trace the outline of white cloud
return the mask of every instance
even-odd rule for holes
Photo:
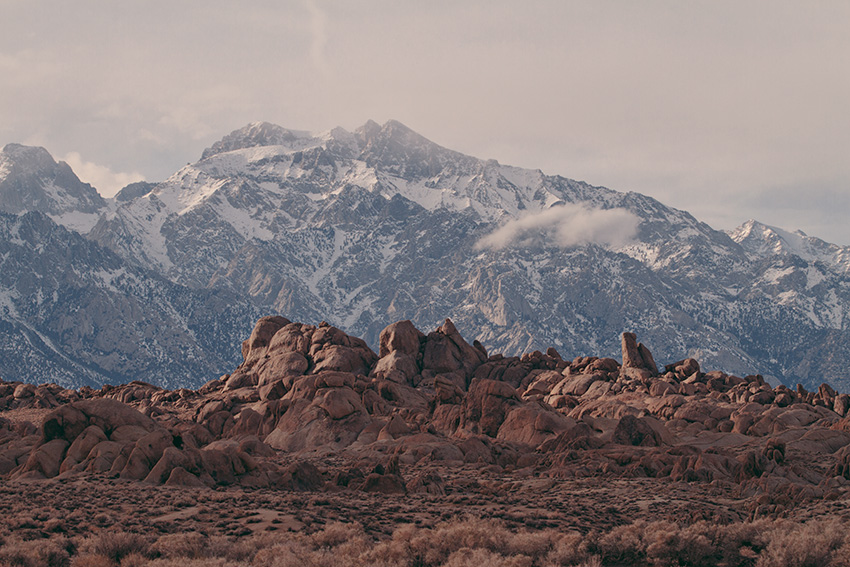
[[[136,171],[128,173],[122,172],[113,172],[109,167],[86,161],[76,152],[70,152],[62,158],[73,170],[81,180],[94,186],[103,196],[108,197],[114,196],[119,190],[128,184],[144,180],[144,176]]]
[[[624,245],[635,236],[640,221],[635,215],[624,209],[592,209],[582,204],[569,204],[550,208],[540,212],[530,213],[518,219],[511,220],[477,242],[476,248],[500,250],[509,246],[518,247],[526,247],[544,244],[555,245],[566,248],[593,243],[613,248]]]

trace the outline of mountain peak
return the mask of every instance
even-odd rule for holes
[[[734,230],[729,232],[729,236],[746,250],[749,254],[758,256],[775,255],[792,255],[797,256],[809,262],[814,261],[826,261],[838,265],[841,271],[850,270],[850,263],[848,263],[848,249],[808,235],[799,229],[792,232],[784,229],[764,224],[756,220],[750,219]]]
[[[253,122],[232,132],[203,151],[201,159],[206,159],[214,155],[240,149],[262,146],[287,145],[300,139],[309,138],[310,134],[305,132],[290,130],[269,122]]]
[[[34,169],[44,169],[54,167],[58,164],[44,147],[30,146],[14,143],[10,143],[3,147],[0,159],[15,165],[19,168]]]
[[[398,120],[390,119],[382,126],[382,130],[389,132],[397,132],[407,134],[414,134],[419,135],[407,126],[399,121]]]
[[[15,214],[25,211],[38,211],[54,215],[60,215],[71,212],[94,213],[106,204],[104,200],[91,185],[82,182],[65,162],[57,162],[45,148],[11,143],[6,145],[0,153],[0,210]]]
[[[479,160],[448,149],[437,144],[396,120],[389,120],[381,126],[370,120],[363,126],[357,129],[355,133],[362,140],[363,150],[361,158],[371,165],[380,163],[385,170],[402,177],[417,178],[431,177],[443,171],[450,165],[465,166],[474,166]]]
[[[0,154],[0,177],[9,175],[15,172],[21,172],[26,171],[36,173],[43,174],[60,166],[53,158],[47,150],[39,146],[26,146],[22,144],[6,144]]]
[[[421,135],[399,121],[390,119],[381,126],[371,120],[356,130],[356,133],[361,135],[367,144],[373,143],[378,140],[391,140],[399,144],[407,146],[418,146],[427,145],[441,147]]]
[[[381,130],[381,126],[373,120],[369,119],[364,125],[356,129],[355,133],[364,137],[365,138],[371,137]]]

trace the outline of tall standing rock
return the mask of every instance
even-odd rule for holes
[[[657,366],[651,353],[647,347],[641,343],[637,343],[635,334],[630,332],[624,332],[622,336],[622,355],[623,361],[622,366],[625,368],[633,368],[647,370],[653,375],[657,375],[658,371]]]

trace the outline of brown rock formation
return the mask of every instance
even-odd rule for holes
[[[553,348],[508,358],[468,344],[449,320],[427,336],[405,320],[382,331],[378,356],[364,342],[325,323],[314,326],[268,316],[260,320],[243,346],[244,362],[231,373],[196,390],[167,391],[141,382],[72,392],[53,386],[0,382],[0,406],[10,418],[0,418],[0,475],[11,480],[87,478],[103,475],[148,485],[274,487],[287,490],[353,490],[359,493],[442,496],[461,489],[445,480],[464,466],[536,478],[668,479],[684,483],[709,483],[745,500],[778,494],[804,495],[809,500],[842,493],[850,478],[850,397],[822,386],[817,392],[769,386],[760,375],[741,377],[704,369],[691,357],[666,365],[661,375],[649,350],[630,333],[623,334],[623,362],[585,355],[566,361]],[[494,485],[485,490],[501,494],[506,490]],[[32,422],[18,416],[39,415]]]

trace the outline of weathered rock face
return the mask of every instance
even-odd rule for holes
[[[663,443],[662,436],[651,427],[646,421],[629,414],[622,416],[613,433],[612,441],[619,444],[637,446],[658,446]]]
[[[338,329],[324,323],[317,327],[290,322],[282,317],[264,317],[256,325],[249,340],[243,344],[244,362],[228,380],[233,379],[236,388],[244,385],[269,384],[287,377],[326,371],[347,372],[357,374],[368,374],[378,358],[365,342],[355,337],[351,337]],[[234,376],[253,376],[250,380],[232,378]]]
[[[280,316],[268,316],[260,319],[255,326],[248,340],[243,343],[242,348],[242,353],[246,364],[254,363],[262,357],[267,351],[272,338],[278,330],[291,322],[287,319]]]
[[[475,380],[464,400],[463,407],[463,419],[460,426],[468,429],[473,433],[481,433],[492,437],[496,437],[501,426],[511,409],[520,403],[515,389],[505,382],[490,380]]]
[[[424,345],[426,337],[407,320],[392,324],[383,330],[380,335],[380,359],[371,372],[371,376],[405,385],[415,385],[420,380],[423,367]]]
[[[199,390],[165,390],[142,382],[70,392],[55,386],[0,382],[0,408],[44,412],[40,425],[0,419],[0,475],[12,480],[61,479],[100,474],[137,482],[193,487],[232,485],[300,490],[353,490],[391,494],[444,494],[446,487],[435,469],[473,464],[555,477],[589,476],[658,478],[691,483],[716,482],[750,498],[779,493],[822,497],[850,478],[850,416],[839,414],[844,396],[825,386],[814,392],[769,386],[758,374],[742,378],[715,371],[703,372],[696,360],[686,359],[667,365],[660,375],[650,352],[630,334],[623,335],[625,365],[613,359],[583,356],[567,361],[554,349],[507,358],[467,344],[450,320],[426,336],[405,320],[384,329],[379,358],[364,342],[325,323],[312,326],[277,317],[262,317],[243,346],[244,362],[231,374],[210,382]],[[342,469],[316,468],[314,460],[344,464]],[[405,475],[416,464],[416,474]]]
[[[446,319],[444,324],[426,337],[422,355],[423,377],[428,378],[443,376],[464,391],[467,387],[475,369],[483,363],[487,357],[485,352],[470,345],[465,341],[450,320]]]
[[[394,352],[411,357],[415,360],[420,357],[422,341],[426,338],[409,320],[405,320],[390,325],[380,332],[380,357],[382,358]]]
[[[211,434],[202,425],[190,430],[176,425],[170,429],[125,404],[109,398],[96,398],[83,400],[62,406],[47,415],[40,426],[41,438],[33,445],[25,462],[9,471],[13,480],[28,480],[72,477],[77,475],[105,473],[125,479],[157,484],[201,487],[238,483],[248,486],[270,486],[282,473],[268,463],[260,464],[253,455],[269,456],[273,451],[255,437],[245,437],[241,442],[213,443]]]

